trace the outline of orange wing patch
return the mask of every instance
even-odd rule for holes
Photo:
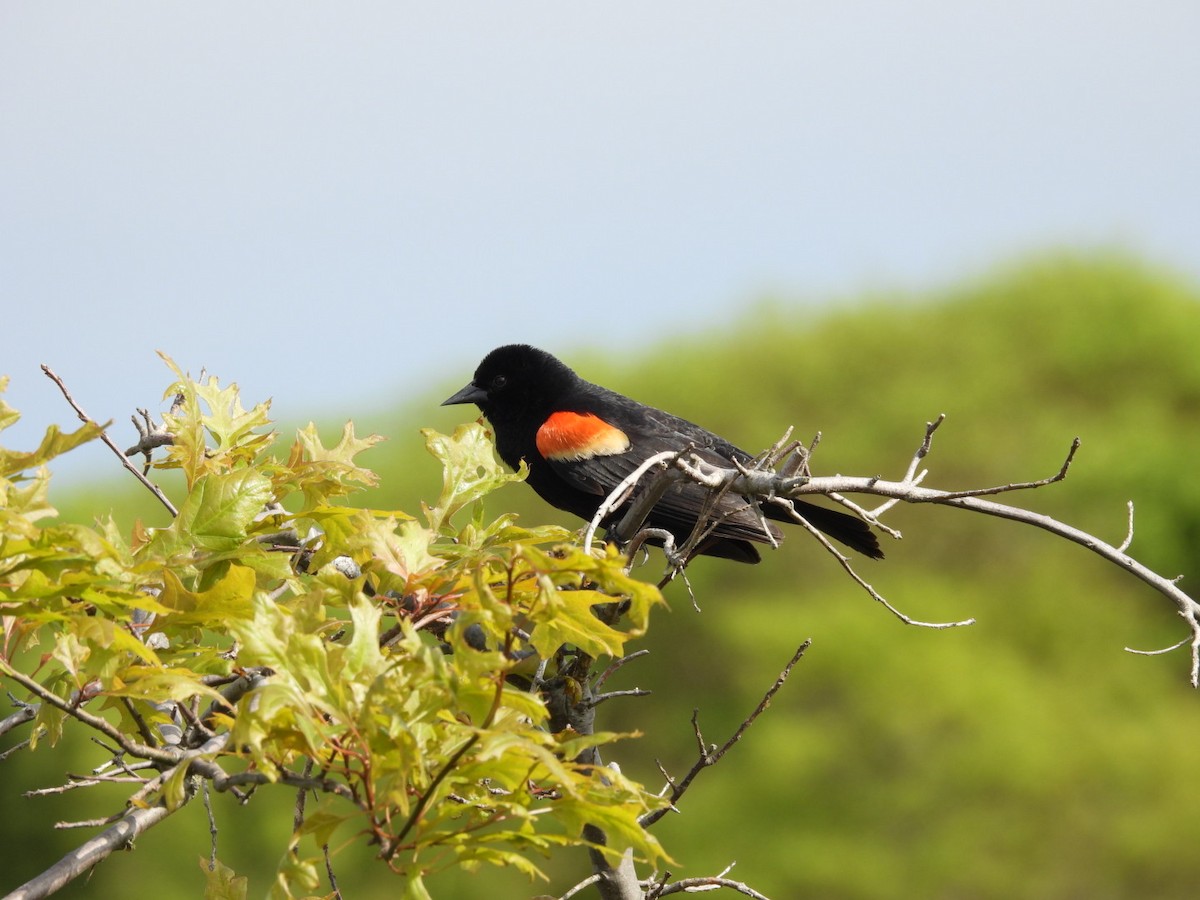
[[[597,456],[612,455],[625,452],[631,446],[628,436],[621,430],[590,413],[557,412],[550,415],[539,429],[536,436],[536,445],[539,452],[546,459],[558,461],[577,461]]]

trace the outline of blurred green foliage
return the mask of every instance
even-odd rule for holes
[[[672,612],[657,615],[644,644],[653,654],[626,667],[609,686],[650,688],[654,696],[602,706],[602,728],[646,733],[615,750],[624,773],[650,786],[660,782],[655,759],[675,774],[689,767],[696,751],[688,717],[698,707],[706,740],[721,742],[752,708],[802,639],[815,641],[772,707],[720,765],[702,775],[675,814],[655,827],[682,876],[712,874],[737,861],[733,876],[774,898],[1094,898],[1195,896],[1200,877],[1191,842],[1200,825],[1200,768],[1194,764],[1200,721],[1185,649],[1159,657],[1133,656],[1122,648],[1159,648],[1186,635],[1172,607],[1160,596],[1090,553],[1036,530],[939,507],[896,508],[888,519],[906,535],[881,563],[860,562],[859,570],[897,606],[920,620],[978,618],[975,627],[939,632],[905,627],[850,583],[819,547],[798,534],[756,568],[703,559],[689,571],[700,613],[680,584],[666,590]],[[1191,470],[1200,442],[1200,294],[1192,285],[1128,259],[1050,257],[999,270],[931,296],[876,294],[833,312],[771,300],[739,314],[718,330],[670,338],[636,360],[600,358],[594,351],[551,348],[589,378],[699,422],[755,452],[794,423],[801,438],[822,430],[815,473],[902,474],[929,418],[948,413],[927,463],[929,487],[966,488],[1042,477],[1056,471],[1076,434],[1084,443],[1066,482],[1008,500],[1047,512],[1118,544],[1126,530],[1126,500],[1137,504],[1134,555],[1166,575],[1197,582],[1200,487]],[[111,860],[63,896],[108,896],[135,878],[163,898],[198,895],[204,879],[194,860],[207,852],[207,825],[197,804],[185,831],[147,835],[135,856]],[[364,501],[380,508],[408,508],[437,490],[439,471],[424,453],[417,425],[451,426],[456,413],[434,406],[446,390],[433,390],[386,422],[359,423],[393,438],[364,456],[382,485]],[[21,799],[3,791],[0,825],[12,868],[32,874],[79,839],[49,830],[55,818],[82,817],[73,797]],[[262,893],[291,823],[286,810],[234,809],[230,798],[217,798],[222,858]],[[491,870],[430,881],[436,897],[497,898],[565,890],[587,871],[584,859],[551,865],[551,888]],[[83,492],[67,516],[111,506],[122,521],[162,519],[151,498],[131,489],[109,496]],[[355,898],[390,896],[394,885],[360,856],[338,858],[341,886]],[[516,484],[491,499],[522,513],[525,523],[568,522]],[[34,754],[18,754],[1,763],[5,785],[58,782]],[[77,748],[77,769],[97,754]]]

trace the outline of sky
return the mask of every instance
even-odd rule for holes
[[[815,305],[835,303],[865,288],[934,286],[1044,248],[1124,248],[1200,281],[1200,5],[1193,0],[938,2],[438,2],[0,2],[0,373],[12,376],[7,398],[25,417],[0,443],[26,449],[50,423],[73,424],[73,415],[38,365],[52,365],[94,419],[116,419],[118,444],[134,442],[127,416],[139,405],[158,409],[171,376],[155,353],[162,349],[186,369],[237,381],[250,401],[271,397],[279,421],[338,420],[464,384],[483,353],[502,342],[531,341],[566,357],[584,347],[624,356],[678,332],[721,326],[768,294]],[[115,468],[98,444],[60,468],[70,478]]]

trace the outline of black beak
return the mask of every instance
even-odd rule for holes
[[[441,403],[442,406],[472,403],[479,404],[487,399],[487,393],[473,384],[469,384]]]

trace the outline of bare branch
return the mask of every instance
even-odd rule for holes
[[[683,451],[663,451],[647,459],[615,488],[599,507],[585,530],[583,541],[584,547],[590,547],[597,531],[603,521],[625,502],[629,493],[647,472],[679,456]],[[655,504],[669,486],[669,471],[665,469],[642,497],[626,515],[618,529],[624,533],[637,530]],[[627,525],[626,522],[634,517],[642,506],[646,508],[636,523]]]
[[[646,649],[641,649],[625,656],[614,659],[600,675],[596,679],[593,685],[594,688],[599,688],[617,671],[626,664],[636,659],[649,655],[650,650]]]
[[[646,895],[647,900],[653,900],[657,898],[677,893],[698,893],[702,891],[709,891],[720,888],[727,888],[755,900],[769,900],[769,898],[744,883],[717,876],[706,877],[702,876],[684,879],[664,885]]]
[[[646,527],[640,529],[632,538],[625,549],[631,558],[648,543],[656,541],[660,543],[667,558],[672,560],[678,557],[681,563],[685,560],[676,552],[674,534],[664,529]]]
[[[89,828],[102,827],[110,824],[120,819],[122,814],[118,813],[111,816],[87,820],[73,821],[58,821],[52,826],[56,830],[70,830],[80,828]]]
[[[943,500],[983,496],[1017,491],[1034,489],[1056,483],[1065,479],[1071,464],[1081,444],[1080,438],[1076,437],[1073,441],[1067,455],[1058,472],[1045,478],[1033,481],[1017,482],[986,488],[947,492],[943,492]]]
[[[896,617],[907,625],[936,629],[943,629],[973,625],[976,622],[974,618],[953,622],[933,623],[916,620],[902,612],[894,606],[870,584],[857,573],[848,557],[842,553],[817,529],[792,508],[790,510],[793,519],[804,527],[838,562],[851,579]]]
[[[810,639],[804,641],[792,656],[773,684],[766,692],[755,708],[721,747],[706,748],[698,722],[698,712],[693,712],[692,723],[699,750],[698,759],[686,775],[677,783],[668,777],[670,804],[672,809],[687,790],[697,775],[706,768],[716,764],[739,740],[765,710],[791,674],[792,670],[812,643]],[[639,821],[643,827],[649,828],[670,810],[665,808],[645,814]]]
[[[36,717],[37,707],[31,704],[19,703],[19,709],[2,720],[0,720],[0,736],[20,725],[30,722]]]
[[[592,705],[597,706],[610,699],[621,697],[636,697],[649,696],[652,692],[649,690],[637,688],[606,692],[595,695],[592,701]]]
[[[126,456],[145,455],[147,467],[150,463],[152,451],[160,447],[174,444],[174,437],[168,430],[164,424],[155,424],[146,408],[137,408],[136,412],[141,416],[141,422],[136,416],[132,416],[131,420],[139,435],[139,442],[124,451]],[[177,394],[172,409],[173,413],[182,402],[183,395]]]
[[[1130,573],[1172,601],[1192,632],[1191,684],[1200,688],[1200,605],[1177,586],[1176,581],[1157,574],[1131,557],[1122,549],[1046,515],[980,498],[970,494],[934,490],[903,482],[891,482],[873,478],[852,478],[835,476],[814,478],[792,489],[793,495],[840,492],[872,494],[890,497],[906,502],[939,504],[1006,519],[1037,527],[1082,546]],[[1067,467],[1065,463],[1057,476],[1051,476],[1045,483],[1060,480]]]
[[[714,876],[703,876],[684,879],[669,883],[670,873],[664,873],[661,877],[644,882],[647,889],[646,900],[657,900],[661,897],[677,893],[695,893],[706,892],[722,888],[727,888],[757,900],[769,900],[769,898],[745,884],[726,877],[737,863],[733,862],[722,871]]]
[[[901,480],[903,483],[920,484],[927,474],[927,470],[917,471],[920,464],[931,450],[934,433],[946,419],[946,413],[941,413],[932,421],[926,423],[924,438],[920,446],[912,458],[906,471]],[[898,498],[888,500],[870,512],[873,517],[878,517],[900,502]]]
[[[134,722],[145,744],[149,746],[155,746],[157,741],[144,719],[132,701],[127,697],[122,697],[121,701],[126,710]]]
[[[71,851],[56,863],[9,894],[6,900],[34,900],[53,894],[103,860],[115,851],[131,846],[138,836],[167,818],[174,810],[160,804],[151,807],[130,809],[120,820],[100,834]]]
[[[219,833],[212,805],[209,783],[205,780],[202,784],[202,791],[203,803],[207,816],[210,838],[210,853],[208,865],[208,869],[211,873],[216,870],[217,854],[217,842]]]
[[[1191,681],[1194,686],[1200,687],[1200,628],[1197,618],[1200,605],[1177,586],[1176,582],[1154,572],[1116,547],[1092,535],[1042,514],[980,498],[949,495],[945,492],[899,483],[871,479],[839,477],[815,478],[801,489],[801,493],[821,492],[825,489],[876,494],[895,497],[911,503],[934,503],[1010,520],[1037,527],[1082,546],[1130,573],[1172,601],[1192,631],[1194,648]]]
[[[659,454],[632,474],[607,500],[591,525],[595,526],[626,498],[638,479],[654,466],[668,461],[697,483],[710,487],[716,498],[730,491],[747,498],[747,503],[796,499],[815,493],[844,501],[843,494],[862,494],[887,498],[887,502],[868,512],[849,502],[845,503],[874,525],[878,516],[897,502],[939,504],[1031,525],[1077,543],[1127,571],[1172,601],[1191,632],[1192,657],[1190,679],[1194,687],[1200,687],[1200,605],[1177,586],[1177,579],[1164,578],[1125,553],[1132,541],[1132,506],[1126,540],[1118,547],[1046,515],[985,499],[991,495],[1039,488],[1064,481],[1081,443],[1076,437],[1058,471],[1045,478],[978,489],[950,491],[921,487],[925,472],[918,469],[932,447],[933,434],[945,420],[944,414],[926,424],[924,437],[901,481],[890,481],[878,477],[814,476],[807,474],[807,457],[803,466],[790,459],[787,471],[804,473],[795,475],[771,471],[765,466],[785,451],[787,436],[759,458],[760,465],[719,467],[685,452]],[[907,624],[945,628],[969,624],[974,620],[946,623],[922,623],[900,612],[854,571],[847,558],[837,550],[800,516],[794,516],[839,562],[850,577],[871,596]],[[700,515],[697,527],[678,551],[669,556],[671,568],[660,585],[667,583],[686,565],[694,549],[714,525],[708,515]]]
[[[16,681],[41,699],[108,737],[124,751],[133,756],[170,764],[176,763],[180,757],[178,752],[144,745],[132,740],[118,728],[102,718],[87,712],[78,706],[59,697],[36,681],[13,668],[6,660],[0,659],[0,672]]]
[[[727,519],[753,508],[757,512],[765,540],[775,549],[778,545],[760,508],[749,498],[768,499],[772,497],[771,490],[740,490],[739,485],[743,482],[760,486],[780,478],[777,474],[766,468],[749,468],[734,460],[734,468],[720,469],[693,455],[676,459],[674,464],[696,483],[709,487],[710,491],[699,513],[696,526],[680,548],[679,553],[686,565],[702,542],[706,539]],[[712,515],[728,493],[742,494],[744,500],[743,505],[727,508],[719,516]]]
[[[151,482],[128,458],[117,446],[105,431],[101,431],[100,439],[116,454],[121,461],[123,466],[128,470],[146,487],[155,495],[173,517],[177,517],[178,512],[159,487]],[[41,369],[57,386],[69,404],[74,410],[81,421],[107,429],[107,426],[100,426],[92,420],[76,402],[60,377],[48,366],[42,364]]]
[[[1186,637],[1168,647],[1155,650],[1140,650],[1128,647],[1123,648],[1128,652],[1137,655],[1150,656],[1164,655],[1176,650],[1190,642],[1191,637]]]
[[[329,846],[326,842],[322,847],[327,877],[331,888],[331,895],[334,900],[342,900],[343,896],[338,885],[337,879],[333,867]]]
[[[1124,553],[1132,543],[1134,536],[1134,506],[1133,501],[1127,501],[1128,519],[1126,538],[1117,548],[1119,552]]]
[[[24,798],[31,798],[61,794],[74,790],[93,786],[108,782],[114,779],[86,778],[76,778],[70,777],[68,781],[63,784],[52,787],[32,789],[21,793]]]
[[[305,818],[307,791],[304,787],[297,790],[293,816],[293,833],[298,834],[303,825]],[[305,761],[302,771],[303,777],[308,778],[311,774],[314,764],[313,758],[309,757]]]
[[[31,739],[27,738],[0,753],[0,762],[4,761],[11,755],[29,747],[32,742]]]
[[[600,879],[600,874],[594,874],[575,885],[560,896],[559,900],[568,900],[576,895],[583,890],[592,885],[597,883]]]
[[[305,777],[301,774],[287,770],[280,770],[272,774],[261,771],[244,771],[231,774],[227,773],[214,761],[203,759],[192,759],[191,763],[191,772],[211,781],[214,789],[220,792],[236,793],[235,788],[247,785],[253,787],[269,784],[278,783],[301,789],[318,791],[335,795],[358,805],[358,799],[348,785],[331,779],[314,777]]]

